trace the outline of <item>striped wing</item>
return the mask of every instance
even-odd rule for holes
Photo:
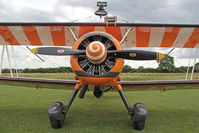
[[[124,43],[129,47],[164,47],[187,48],[194,48],[199,42],[199,28],[191,27],[133,27],[131,31],[129,33],[126,40],[128,40]]]
[[[71,46],[76,42],[71,31],[73,31],[76,37],[79,38],[83,35],[87,33],[95,31],[98,32],[105,32],[110,34],[116,38],[117,40],[121,41],[126,32],[130,29],[130,31],[124,40],[124,44],[128,47],[165,47],[188,48],[194,48],[199,42],[199,25],[183,25],[161,24],[149,24],[127,23],[119,23],[115,25],[108,25],[105,23],[0,23],[0,45],[8,44],[13,45],[21,45],[44,46]]]

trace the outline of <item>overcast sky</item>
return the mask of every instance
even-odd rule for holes
[[[3,22],[69,22],[73,21],[84,22],[96,21],[99,22],[104,21],[93,14],[97,9],[96,4],[97,0],[36,0],[0,0],[0,21]],[[154,23],[172,23],[199,24],[199,15],[198,10],[199,0],[103,0],[108,2],[108,6],[106,9],[110,15],[117,15],[120,21],[127,20],[131,22]],[[50,63],[43,63],[36,57],[32,54],[24,47],[14,47],[16,62],[18,68],[35,67],[49,67],[66,66],[64,65],[70,66],[69,57],[63,57],[41,56]],[[176,66],[185,65],[189,64],[187,59],[180,59],[182,58],[193,57],[190,53],[191,49],[175,49],[172,54],[176,59],[175,64]],[[143,65],[145,67],[158,67],[156,61],[139,62],[131,61],[127,61],[125,62],[133,67],[138,67]],[[160,51],[166,53],[171,49],[149,49],[151,50]],[[8,65],[6,56],[3,64],[4,68],[9,66]],[[0,53],[2,53],[2,47],[0,47]],[[13,67],[13,58],[11,58],[12,62]],[[11,47],[8,48],[11,50]]]
[[[97,9],[96,4],[97,0],[36,0],[0,0],[0,14],[1,18],[0,21],[9,21],[13,22],[17,21],[21,22],[24,21],[40,21],[44,22],[55,21],[53,22],[60,21],[70,21],[91,16],[94,16],[94,12]],[[198,23],[199,19],[198,8],[199,0],[103,0],[108,2],[108,6],[107,11],[113,15],[117,15],[127,20],[135,22],[155,22],[160,23],[158,22],[165,23]]]

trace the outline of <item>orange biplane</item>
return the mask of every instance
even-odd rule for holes
[[[142,47],[193,48],[199,43],[199,25],[175,24],[161,24],[139,23],[127,23],[107,22],[105,23],[0,23],[0,45],[18,45],[39,46],[38,48],[34,48],[31,50],[34,54],[38,54],[60,56],[71,56],[71,66],[76,75],[74,80],[58,80],[40,79],[24,78],[0,77],[0,82],[11,83],[9,84],[18,83],[25,83],[38,88],[47,85],[55,85],[65,87],[74,86],[74,90],[69,100],[66,105],[60,102],[54,102],[50,107],[48,111],[50,121],[53,128],[58,128],[62,127],[67,113],[79,90],[80,90],[79,98],[83,98],[89,85],[94,85],[94,95],[99,98],[103,93],[102,88],[106,86],[111,87],[115,87],[118,91],[125,105],[133,123],[135,129],[140,130],[144,129],[147,111],[143,103],[136,103],[132,108],[125,97],[122,87],[127,87],[139,90],[140,87],[179,85],[184,85],[191,84],[189,85],[199,84],[199,80],[186,80],[164,81],[122,81],[119,75],[124,65],[124,59],[131,60],[161,60],[165,58],[166,55],[156,52],[129,49],[129,47]],[[72,46],[72,48],[66,48],[66,46]],[[41,47],[43,46],[50,46],[48,47]]]

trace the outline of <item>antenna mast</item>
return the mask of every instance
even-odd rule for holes
[[[97,7],[99,7],[99,8],[95,13],[95,15],[100,16],[101,19],[103,17],[101,16],[106,16],[108,14],[107,11],[105,11],[104,7],[107,7],[107,2],[97,2]]]

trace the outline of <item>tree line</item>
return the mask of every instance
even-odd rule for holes
[[[157,68],[145,68],[142,66],[141,66],[137,68],[132,68],[131,66],[127,65],[124,66],[122,72],[125,73],[186,73],[188,67],[186,66],[175,67],[174,62],[174,58],[170,56],[167,56],[166,58],[159,62],[159,64]],[[195,66],[194,72],[199,72],[199,63],[196,63]],[[190,66],[189,69],[189,74],[192,70],[193,66]]]
[[[72,73],[73,72],[71,67],[60,67],[56,68],[33,68],[35,69],[32,68],[18,69],[18,72],[21,73]],[[5,68],[7,69],[2,69],[2,73],[9,73],[10,71],[10,69]],[[13,72],[15,72],[15,69],[12,69]]]
[[[158,67],[159,68],[145,68],[142,66],[141,66],[136,69],[137,68],[132,68],[131,66],[127,65],[126,64],[123,68],[122,72],[125,73],[186,73],[187,69],[188,68],[184,66],[178,67],[176,67],[171,70],[162,69]],[[197,64],[197,66],[195,68],[194,72],[197,72],[195,73],[199,72],[199,64]],[[191,73],[193,67],[190,67],[189,69],[189,73]]]
[[[170,56],[167,56],[165,59],[159,62],[159,66],[156,68],[145,68],[142,66],[141,66],[137,68],[132,68],[131,66],[127,65],[124,66],[122,72],[125,73],[185,73],[187,71],[187,67],[185,66],[175,67],[174,62],[174,58]],[[56,68],[36,68],[32,69],[32,68],[19,69],[18,71],[21,73],[71,73],[73,72],[71,67],[60,67]],[[195,66],[195,68],[194,72],[199,72],[199,64],[198,62]],[[2,73],[8,73],[11,71],[8,69],[2,69]],[[189,72],[191,72],[193,67],[192,65],[189,69]],[[15,70],[13,69],[12,71],[14,72]]]

